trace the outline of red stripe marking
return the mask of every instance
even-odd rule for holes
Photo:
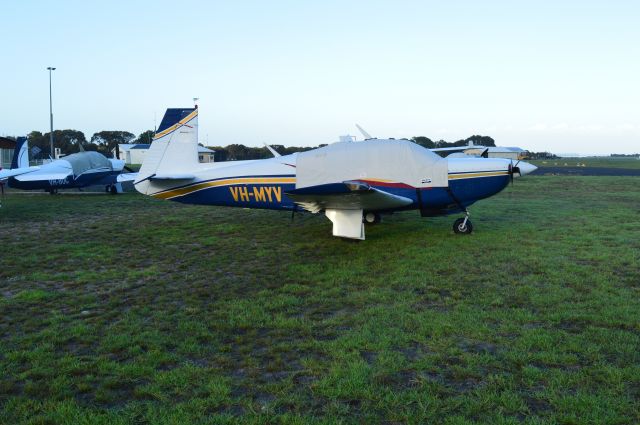
[[[370,185],[375,186],[389,187],[396,188],[415,189],[415,187],[402,183],[384,182],[368,180],[357,180],[359,181],[370,184]]]

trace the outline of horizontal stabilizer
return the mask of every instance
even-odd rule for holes
[[[195,179],[195,175],[191,174],[181,173],[179,173],[174,174],[157,174],[150,177],[148,178],[151,180],[191,180]]]
[[[354,181],[306,187],[290,191],[286,195],[296,203],[305,209],[314,213],[327,209],[378,211],[408,206],[413,203],[412,199],[392,194],[372,187],[365,183]]]
[[[134,181],[138,178],[138,173],[122,173],[117,176],[117,182],[122,183],[120,182],[125,182]]]

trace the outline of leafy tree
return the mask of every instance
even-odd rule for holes
[[[69,129],[64,130],[54,130],[53,134],[54,144],[54,148],[60,148],[62,154],[66,155],[80,151],[80,147],[81,143],[86,149],[87,145],[87,141],[84,135],[81,131]],[[42,158],[47,158],[51,155],[49,133],[42,133],[38,131],[33,131],[27,135],[30,147],[37,147],[42,150],[39,156]]]
[[[94,134],[91,139],[92,143],[98,146],[97,150],[110,157],[112,150],[119,144],[126,144],[135,139],[135,135],[126,131],[102,131]]]
[[[430,138],[423,136],[416,136],[418,137],[413,137],[411,140],[415,143],[423,147],[430,149],[435,148],[435,144]]]
[[[491,147],[496,147],[494,139],[488,136],[474,135],[465,139],[466,145],[470,141],[472,141],[474,145],[479,145]]]
[[[134,143],[139,144],[151,144],[153,140],[155,133],[153,130],[148,130],[143,132],[142,132],[134,142]]]

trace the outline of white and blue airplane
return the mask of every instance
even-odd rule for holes
[[[194,204],[295,211],[304,210],[314,213],[323,212],[333,223],[333,236],[362,240],[366,237],[364,223],[379,223],[381,214],[397,211],[417,210],[426,217],[460,213],[466,214],[455,221],[453,229],[457,233],[471,233],[472,227],[467,208],[477,201],[495,195],[505,188],[516,174],[536,170],[534,165],[497,158],[442,158],[429,150],[407,140],[374,139],[363,142],[340,142],[309,151],[259,160],[199,163],[197,151],[198,112],[197,108],[168,109],[155,136],[134,184],[139,192],[156,198]]]
[[[20,137],[17,141],[10,170],[0,170],[0,181],[8,180],[8,187],[25,190],[44,190],[52,194],[56,193],[60,189],[81,188],[96,185],[104,185],[106,192],[114,194],[122,192],[122,183],[126,181],[134,181],[138,173],[123,173],[126,161],[108,158],[97,152],[85,151],[68,155],[40,166],[29,166],[28,153],[28,144],[26,138]]]

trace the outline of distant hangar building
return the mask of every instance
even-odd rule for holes
[[[5,137],[0,137],[0,168],[5,169],[10,169],[14,151],[16,145],[16,141]]]
[[[114,157],[118,159],[124,160],[126,164],[142,164],[145,156],[151,145],[149,144],[119,144],[117,148],[114,148],[112,152]],[[206,163],[214,162],[215,151],[202,146],[198,146],[198,152],[199,162]]]

